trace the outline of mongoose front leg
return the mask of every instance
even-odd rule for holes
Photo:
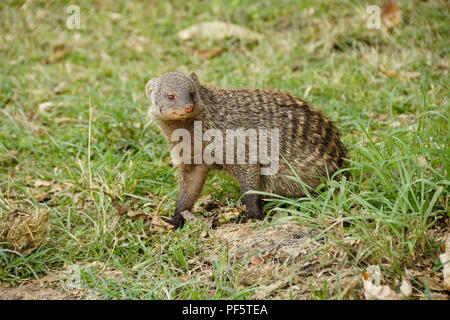
[[[199,196],[209,171],[209,167],[201,164],[202,165],[182,165],[179,170],[180,179],[178,198],[176,204],[175,216],[171,219],[163,219],[167,222],[171,224],[176,228],[181,228],[184,224],[184,219],[181,213],[185,210],[189,210],[192,208]]]
[[[261,173],[259,165],[235,165],[230,168],[233,175],[235,176],[239,183],[241,188],[241,192],[244,194],[243,199],[248,214],[244,217],[243,221],[246,221],[248,219],[255,219],[259,220],[263,218],[262,203],[260,195],[256,194],[245,194],[246,192],[251,190],[260,191],[260,177]]]

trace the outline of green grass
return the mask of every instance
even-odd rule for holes
[[[117,213],[114,201],[153,213],[166,195],[159,212],[167,216],[174,211],[177,187],[174,168],[170,167],[167,143],[157,127],[146,119],[145,83],[151,78],[169,71],[197,71],[201,81],[224,87],[268,87],[287,90],[310,101],[338,122],[351,153],[350,168],[352,179],[333,182],[303,199],[272,198],[268,205],[274,223],[300,223],[314,227],[347,254],[348,263],[362,270],[369,264],[379,264],[392,281],[399,279],[405,268],[412,268],[420,261],[433,260],[440,251],[441,243],[428,232],[440,217],[449,225],[449,97],[448,82],[449,12],[437,1],[400,1],[404,22],[391,31],[366,29],[363,18],[368,1],[277,1],[214,1],[210,2],[194,1],[125,1],[121,2],[77,1],[81,9],[81,30],[69,30],[66,25],[68,1],[3,1],[0,5],[0,209],[4,213],[18,201],[32,211],[38,208],[50,211],[50,241],[34,253],[24,257],[0,245],[0,280],[15,286],[29,278],[39,278],[75,263],[100,261],[106,267],[121,271],[122,277],[103,277],[92,267],[80,268],[81,286],[101,294],[104,299],[220,299],[250,298],[255,286],[241,286],[238,277],[242,265],[229,257],[225,248],[215,240],[201,237],[206,228],[192,223],[173,233],[151,233],[142,220],[123,217],[116,221]],[[230,40],[178,42],[175,33],[195,23],[218,18],[264,33],[266,39],[256,44]],[[203,191],[226,206],[240,205],[238,185],[224,174],[211,174]],[[68,189],[45,202],[37,201],[34,183],[39,178]],[[228,50],[215,57],[204,59],[194,56],[195,50],[222,46]],[[330,298],[325,281],[324,287],[313,289],[311,298]],[[44,114],[38,107],[46,101],[57,105]],[[380,67],[396,71],[398,77],[388,77],[379,71]],[[198,265],[207,266],[210,273],[199,272]]]

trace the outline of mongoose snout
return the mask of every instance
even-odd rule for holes
[[[172,162],[178,165],[179,191],[174,216],[169,222],[177,228],[182,227],[185,221],[180,212],[191,209],[199,196],[208,174],[213,169],[224,170],[233,176],[240,184],[248,219],[263,219],[261,196],[247,191],[262,191],[287,197],[297,198],[304,195],[304,187],[286,176],[297,175],[312,192],[327,176],[331,177],[346,164],[347,149],[340,139],[340,133],[335,122],[327,118],[323,112],[295,96],[284,91],[269,89],[246,89],[242,88],[226,89],[203,85],[195,73],[187,74],[179,72],[172,72],[150,80],[146,86],[146,94],[152,105],[149,109],[149,114],[157,123],[168,140],[171,150]],[[262,151],[271,151],[270,157],[259,157]],[[275,170],[269,170],[267,159],[273,161]],[[200,139],[195,138],[200,133]],[[227,156],[225,162],[223,154]]]
[[[191,104],[189,104],[185,106],[185,112],[190,113],[194,111],[194,106]]]

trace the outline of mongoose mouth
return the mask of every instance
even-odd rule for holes
[[[176,110],[170,111],[167,115],[168,117],[175,120],[183,120],[192,117],[194,114],[195,116],[195,108],[192,106],[188,106],[190,107],[189,109],[187,105],[183,113],[183,111],[174,111]]]

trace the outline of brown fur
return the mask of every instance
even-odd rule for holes
[[[191,209],[199,195],[209,170],[218,169],[227,171],[237,179],[243,193],[252,190],[264,191],[288,197],[301,197],[304,193],[301,185],[282,175],[293,175],[292,168],[310,188],[315,188],[327,174],[331,176],[334,172],[345,165],[344,160],[348,151],[340,139],[340,134],[336,124],[321,112],[304,101],[284,91],[268,89],[246,89],[242,88],[230,89],[215,88],[201,84],[195,74],[186,75],[182,73],[174,72],[149,81],[146,88],[146,93],[153,105],[149,112],[156,121],[169,141],[171,149],[176,144],[169,140],[174,129],[187,128],[193,135],[193,124],[195,120],[202,121],[202,132],[212,128],[221,130],[243,128],[241,129],[278,128],[280,133],[279,148],[280,156],[279,169],[277,175],[260,175],[261,164],[235,164],[207,165],[183,164],[179,165],[180,189],[174,218],[170,222],[177,227],[181,227],[184,222],[181,211]],[[260,196],[253,194],[245,194],[244,200],[248,213],[248,218],[260,219],[262,216]],[[175,109],[182,113],[183,105],[195,105],[195,112],[174,118],[167,115]],[[168,104],[165,94],[175,91],[177,95],[177,102]],[[248,138],[245,145],[248,151]],[[191,95],[186,94],[191,90]],[[203,143],[203,147],[209,143]]]

